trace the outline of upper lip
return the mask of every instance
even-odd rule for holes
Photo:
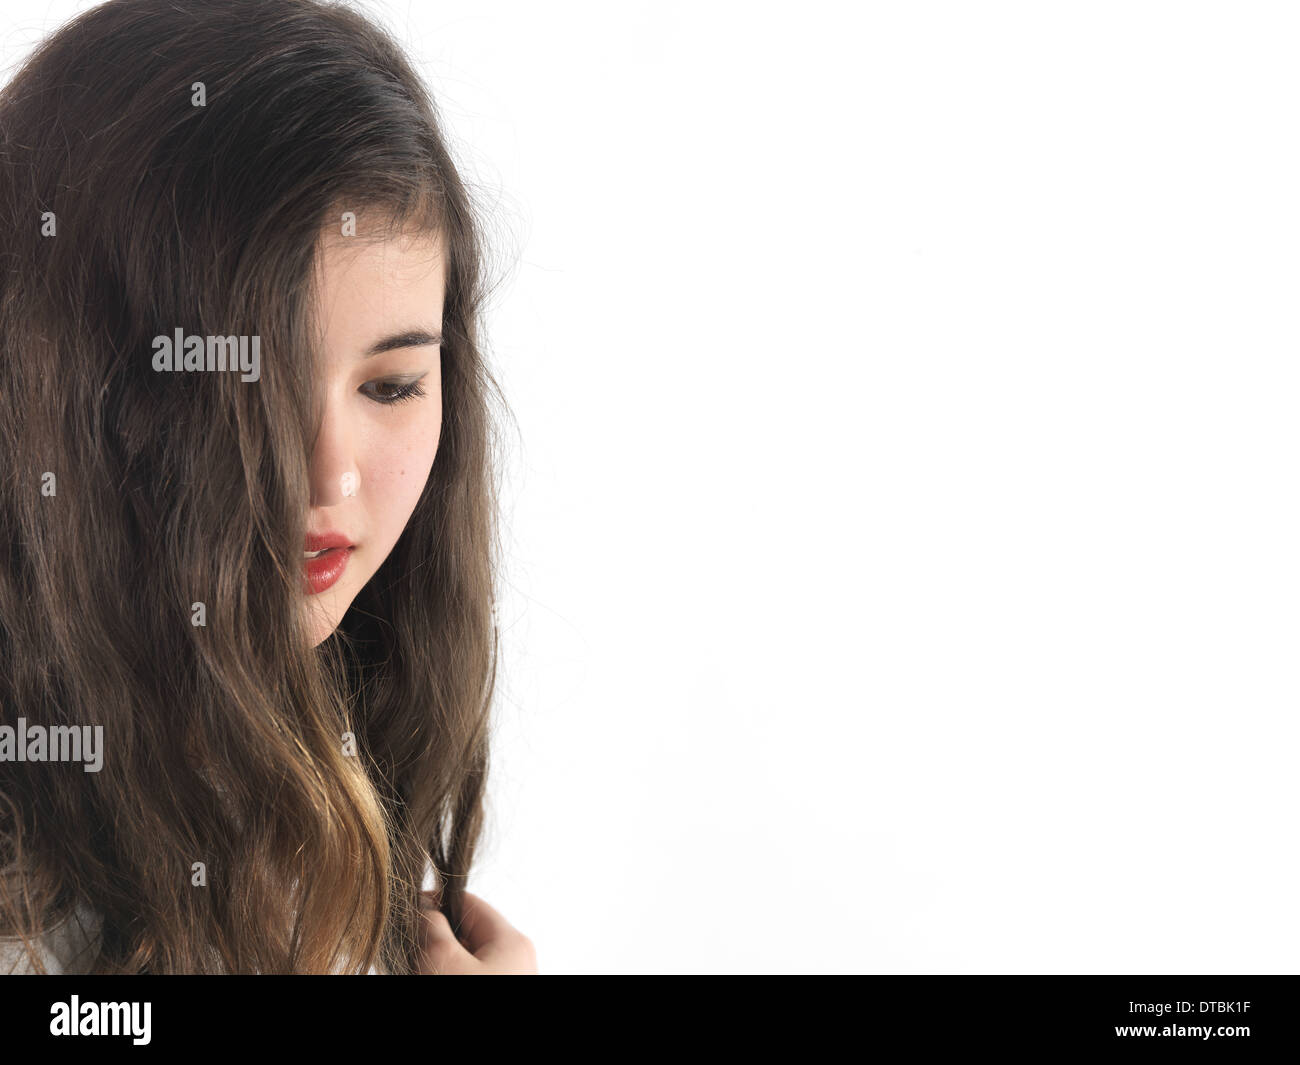
[[[305,538],[304,551],[310,553],[332,548],[350,548],[354,546],[353,542],[346,536],[340,533],[331,531],[326,531],[318,533],[307,533]]]

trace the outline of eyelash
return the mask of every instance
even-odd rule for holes
[[[419,381],[406,385],[396,386],[396,390],[385,396],[377,396],[370,393],[362,392],[371,400],[382,405],[392,405],[422,397],[427,394],[420,386]]]

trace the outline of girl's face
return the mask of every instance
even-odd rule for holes
[[[439,444],[442,413],[440,343],[444,298],[445,264],[442,240],[428,234],[410,234],[382,243],[328,233],[322,237],[316,288],[316,322],[322,341],[319,370],[324,376],[325,406],[311,461],[311,501],[304,554],[327,547],[317,562],[304,561],[303,592],[315,647],[331,634],[362,587],[370,580],[398,540],[427,482]],[[338,547],[313,541],[313,537],[339,533]]]

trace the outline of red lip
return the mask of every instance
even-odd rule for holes
[[[308,594],[319,594],[333,585],[342,575],[355,545],[345,536],[339,533],[327,532],[319,534],[306,534],[304,552],[324,552],[316,558],[304,561],[304,591]]]
[[[305,538],[304,552],[314,552],[332,548],[350,548],[355,545],[342,533],[328,532],[316,534],[308,533]]]

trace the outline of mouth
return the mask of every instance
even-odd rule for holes
[[[355,546],[340,537],[341,544],[323,546],[308,544],[317,549],[303,552],[303,576],[304,592],[309,595],[319,594],[334,585],[343,575]]]
[[[350,549],[355,546],[347,536],[336,532],[325,532],[323,533],[307,533],[304,542],[304,557],[316,557],[328,550],[337,548]]]

